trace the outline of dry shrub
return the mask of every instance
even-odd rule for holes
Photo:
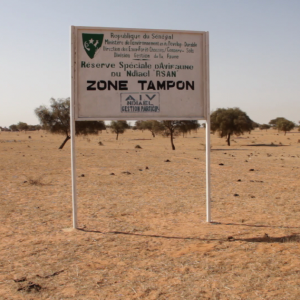
[[[26,175],[23,175],[26,177],[26,181],[24,181],[24,183],[28,183],[29,185],[42,186],[49,184],[45,182],[44,181],[44,175],[40,175],[40,176],[35,178],[35,177],[30,176]]]

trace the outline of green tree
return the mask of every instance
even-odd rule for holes
[[[243,134],[245,132],[251,132],[253,129],[253,121],[249,118],[247,114],[238,108],[219,108],[211,114],[210,118],[211,122],[211,130],[213,133],[218,132],[220,137],[226,137],[226,141],[229,147],[230,145],[230,137],[234,134],[238,136]]]
[[[293,128],[294,130],[295,124],[293,122],[285,119],[286,120],[281,120],[278,122],[277,123],[277,128],[279,131],[283,131],[285,136],[286,134],[286,132],[291,131]]]
[[[198,131],[197,130],[200,126],[200,125],[197,120],[193,120],[191,121],[185,121],[187,122],[181,121],[183,122],[179,125],[178,129],[179,133],[180,131],[183,135],[184,138],[184,134],[191,133],[192,130]]]
[[[136,121],[135,125],[136,129],[141,130],[149,130],[154,138],[156,134],[164,130],[164,126],[159,122],[155,120],[148,120],[146,121]]]
[[[41,126],[39,125],[28,125],[28,130],[31,131],[35,131],[41,129]]]
[[[167,121],[162,121],[160,122],[163,127],[161,127],[165,130],[159,132],[166,134],[168,136],[170,136],[170,139],[172,150],[175,150],[175,146],[173,141],[175,135],[185,128],[189,128],[189,130],[195,130],[199,127],[195,125],[197,124],[195,123],[199,123],[195,120],[188,121],[186,120],[165,120]]]
[[[139,120],[135,122],[134,126],[135,130],[142,130],[143,133],[144,128],[144,124],[142,124],[146,121]]]
[[[271,126],[267,124],[263,124],[259,126],[260,130],[266,130],[266,131],[271,128]]]
[[[116,133],[116,140],[118,140],[118,138],[119,134],[123,134],[126,130],[130,128],[129,124],[125,121],[119,120],[121,121],[112,121],[110,125],[110,128],[112,133]]]
[[[13,124],[8,127],[12,130],[10,131],[18,131],[18,126],[15,124]]]
[[[23,122],[19,122],[17,125],[18,130],[20,131],[24,130],[24,131],[28,130],[29,127],[28,124]]]
[[[284,120],[288,120],[282,117],[277,117],[277,118],[270,120],[269,125],[271,125],[271,127],[276,128],[277,128],[278,121],[279,122]]]
[[[52,98],[50,100],[51,103],[49,108],[43,105],[35,109],[35,112],[39,119],[43,129],[55,134],[61,134],[66,136],[65,140],[64,140],[59,149],[63,149],[63,148],[67,141],[71,138],[70,133],[70,98],[60,99],[54,100],[56,99]],[[79,121],[75,123],[75,134],[79,135],[98,134],[98,132],[105,129],[105,125],[103,121]]]

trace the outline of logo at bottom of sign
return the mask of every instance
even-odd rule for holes
[[[159,113],[160,111],[160,97],[159,93],[122,93],[120,94],[121,100],[121,113]]]

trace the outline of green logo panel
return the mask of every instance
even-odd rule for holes
[[[83,46],[88,56],[92,59],[93,59],[96,53],[102,45],[103,41],[104,34],[92,34],[82,33]]]

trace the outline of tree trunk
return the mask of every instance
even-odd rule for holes
[[[119,133],[117,132],[116,140],[118,140],[118,137]]]
[[[71,139],[71,137],[67,135],[67,136],[59,148],[59,149],[63,149],[64,146],[69,139]]]
[[[231,134],[229,133],[226,141],[227,141],[228,146],[230,146],[230,138]]]
[[[175,150],[175,147],[173,141],[173,132],[174,131],[170,130],[170,136],[172,148],[172,150]]]
[[[153,131],[151,131],[153,137],[155,137],[155,135]]]

